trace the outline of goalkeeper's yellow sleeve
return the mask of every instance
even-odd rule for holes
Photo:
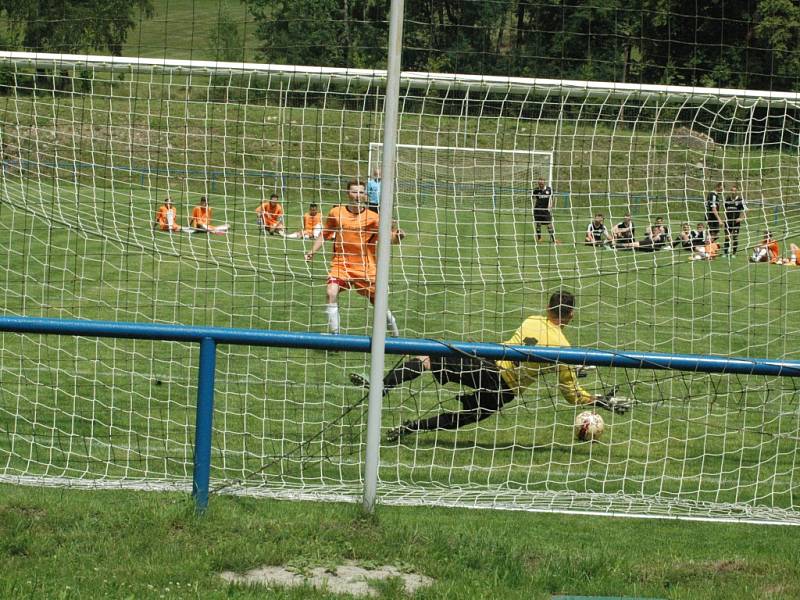
[[[591,403],[593,399],[592,395],[584,389],[578,384],[575,371],[572,367],[565,365],[559,365],[558,368],[559,389],[564,399],[568,402],[575,405],[583,405]]]

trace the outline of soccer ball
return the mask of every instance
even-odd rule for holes
[[[600,415],[591,411],[584,411],[577,415],[574,424],[575,438],[581,441],[594,441],[600,438],[604,430],[604,421]]]

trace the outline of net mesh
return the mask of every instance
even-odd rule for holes
[[[473,89],[469,78],[418,76],[403,79],[394,219],[408,236],[393,252],[389,304],[405,336],[496,342],[506,340],[527,316],[542,311],[552,290],[564,288],[577,292],[579,312],[565,333],[573,345],[645,351],[800,358],[797,314],[800,268],[747,262],[748,251],[771,229],[784,257],[797,234],[798,128],[796,100],[739,92],[608,86],[579,94],[571,83],[507,80]],[[319,204],[323,214],[344,201],[344,184],[353,177],[367,179],[380,161],[384,78],[381,73],[221,66],[185,61],[168,68],[142,60],[17,58],[4,63],[12,72],[0,95],[3,176],[0,233],[6,251],[0,267],[5,314],[324,332],[328,259],[303,260],[313,241],[266,235],[257,224],[256,208],[273,192],[283,204],[287,231],[297,231],[311,202]],[[574,441],[573,422],[579,410],[559,398],[554,374],[543,375],[525,394],[495,417],[455,432],[431,432],[383,444],[379,492],[390,502],[786,521],[797,521],[798,394],[795,379],[600,368],[581,382],[597,393],[615,386],[637,403],[626,415],[603,414],[607,430],[593,445]],[[3,480],[59,482],[74,485],[188,486],[191,474],[198,348],[180,343],[2,334],[0,459]],[[228,346],[218,349],[212,476],[219,491],[300,497],[348,498],[360,495],[366,421],[362,390],[350,385],[348,374],[367,372],[367,357],[358,354]],[[653,252],[585,246],[585,227],[600,212],[611,230],[630,211],[637,239],[661,216],[674,239],[685,222],[694,230],[705,217],[704,198],[717,181],[740,186],[748,207],[735,259],[695,260],[680,245]],[[426,375],[387,396],[383,432],[408,420],[456,408],[458,389],[438,386]],[[183,229],[200,196],[208,197],[213,223],[231,226],[225,236],[154,230],[154,213],[169,195]],[[555,243],[534,237],[532,191],[541,176],[553,190]],[[369,333],[372,308],[353,292],[339,296],[344,333]]]

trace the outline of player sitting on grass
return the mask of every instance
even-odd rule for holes
[[[635,229],[630,212],[627,212],[624,216],[623,221],[619,223],[612,228],[612,234],[614,239],[615,247],[621,249],[632,248],[635,241]]]
[[[229,229],[229,225],[225,224],[218,226],[211,226],[211,214],[212,210],[208,205],[207,197],[204,196],[200,198],[199,203],[193,210],[190,224],[195,231],[219,234],[225,234]]]
[[[309,210],[303,216],[303,229],[294,233],[287,235],[286,238],[301,239],[316,239],[321,234],[322,230],[321,216],[317,203],[313,203],[309,205]]]
[[[158,229],[162,231],[171,232],[177,232],[181,231],[181,227],[177,221],[177,213],[176,209],[172,203],[171,198],[166,197],[163,204],[158,210],[155,217],[154,229]]]
[[[379,215],[372,211],[367,210],[365,189],[362,182],[352,179],[347,186],[347,203],[333,208],[329,214],[321,235],[315,239],[311,249],[304,257],[310,262],[326,240],[333,240],[333,255],[326,287],[327,300],[326,311],[328,319],[328,328],[331,333],[338,334],[340,329],[338,295],[344,290],[354,287],[358,293],[369,298],[370,302],[374,304],[376,268],[376,252],[379,223]],[[392,335],[399,336],[399,330],[395,319],[391,312],[387,310],[387,325]],[[406,236],[403,231],[393,226],[391,239],[392,243],[398,243]]]
[[[692,255],[689,258],[689,260],[710,260],[716,258],[719,252],[719,244],[709,236],[705,228],[705,223],[699,222],[696,229],[690,233]]]
[[[263,202],[256,210],[259,220],[259,224],[265,232],[271,235],[277,234],[284,235],[284,211],[282,205],[278,202],[278,198],[277,194],[271,194],[269,201]]]
[[[693,246],[693,232],[689,223],[685,222],[681,225],[681,230],[673,242],[673,247],[691,251]]]
[[[393,388],[419,377],[426,371],[430,371],[439,384],[454,383],[471,388],[476,391],[457,396],[463,410],[455,412],[443,412],[428,418],[405,422],[399,427],[388,432],[387,438],[392,441],[409,434],[440,429],[456,429],[487,418],[518,397],[544,373],[557,369],[559,390],[566,401],[575,405],[596,406],[622,414],[631,408],[631,401],[607,395],[593,395],[578,385],[574,368],[561,364],[555,366],[523,361],[505,360],[493,361],[469,356],[447,357],[417,356],[389,372],[384,379],[384,395]],[[530,316],[505,344],[513,345],[548,346],[568,347],[569,343],[561,330],[573,319],[575,307],[575,296],[568,291],[558,291],[550,297],[545,316]],[[350,377],[352,383],[364,386],[369,384],[362,376],[353,373]]]
[[[778,242],[773,237],[770,231],[764,231],[765,237],[761,244],[754,247],[750,262],[762,262],[776,263],[780,262],[780,251]]]
[[[585,237],[585,243],[586,245],[595,247],[613,244],[613,237],[609,232],[604,223],[604,215],[598,212],[595,216],[593,221],[588,225]]]
[[[666,249],[671,250],[672,247],[670,243],[670,235],[669,230],[662,217],[658,217],[655,221],[655,226],[659,228],[659,232],[654,241],[654,246],[656,250]]]

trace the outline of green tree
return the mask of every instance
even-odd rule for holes
[[[8,20],[8,30],[13,33],[13,44],[26,50],[43,52],[80,53],[94,51],[107,52],[113,55],[120,55],[128,33],[135,24],[136,17],[146,18],[153,15],[152,0],[0,0],[0,15]]]

